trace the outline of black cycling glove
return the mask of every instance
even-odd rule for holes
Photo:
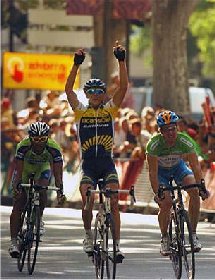
[[[204,200],[208,198],[209,197],[209,193],[205,186],[205,182],[203,178],[201,181],[201,188],[199,190],[199,195],[201,196],[202,200]]]
[[[126,53],[124,49],[120,49],[118,46],[114,51],[114,53],[115,57],[119,60],[117,61],[124,61],[125,59],[125,53]]]
[[[85,55],[82,51],[82,54],[79,54],[75,53],[74,59],[74,63],[75,65],[79,65],[82,64],[85,58]]]

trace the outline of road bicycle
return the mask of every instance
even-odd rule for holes
[[[122,193],[129,194],[131,197],[131,205],[136,201],[134,194],[134,187],[132,186],[130,190],[114,190],[105,187],[104,179],[98,180],[98,190],[93,190],[89,188],[86,193],[86,202],[85,209],[89,209],[90,198],[92,194],[98,194],[98,211],[96,215],[94,227],[93,248],[94,246],[93,252],[88,254],[92,259],[95,269],[97,279],[103,279],[105,276],[105,271],[107,279],[115,279],[116,275],[116,269],[117,263],[122,263],[123,257],[117,256],[116,244],[115,235],[115,225],[113,217],[111,211],[110,201],[112,195],[116,195]]]
[[[159,186],[158,192],[158,196],[160,199],[164,199],[164,191],[168,191],[170,193],[172,201],[172,210],[170,220],[169,228],[170,248],[170,259],[172,263],[176,278],[180,279],[182,275],[182,262],[185,268],[186,274],[188,279],[194,279],[195,273],[195,254],[192,232],[191,224],[189,219],[187,210],[185,209],[183,199],[183,195],[182,191],[187,190],[193,188],[199,188],[199,195],[203,197],[203,193],[207,193],[207,190],[205,189],[204,180],[199,184],[182,185],[180,184],[173,185],[173,179],[171,178],[170,182],[168,187],[163,185]]]
[[[60,191],[60,188],[52,186],[40,186],[35,184],[34,179],[34,175],[33,173],[29,180],[29,184],[21,184],[19,187],[20,190],[26,189],[28,197],[24,210],[21,215],[21,226],[18,235],[18,244],[20,252],[19,256],[17,260],[17,266],[19,271],[22,272],[24,265],[26,257],[27,255],[27,266],[29,275],[32,275],[35,267],[37,256],[39,244],[41,240],[40,237],[40,225],[41,221],[40,206],[40,201],[39,199],[41,190],[49,190]]]

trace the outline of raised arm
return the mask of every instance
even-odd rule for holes
[[[72,108],[73,109],[74,109],[78,106],[79,102],[76,94],[73,90],[74,85],[77,74],[80,65],[80,63],[81,65],[85,58],[85,53],[83,49],[79,49],[76,53],[75,51],[74,61],[74,65],[73,63],[72,69],[67,79],[67,81],[65,87],[65,93],[66,91],[68,101]]]
[[[113,98],[113,100],[114,104],[118,107],[120,106],[124,98],[127,91],[128,85],[128,77],[126,64],[125,59],[125,55],[126,51],[125,50],[122,46],[118,44],[118,41],[116,41],[116,45],[113,47],[113,51],[115,56],[118,61],[119,65],[119,77],[120,81],[119,88],[115,94]]]

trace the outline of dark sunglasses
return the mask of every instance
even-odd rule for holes
[[[177,130],[177,127],[176,126],[173,126],[169,127],[164,127],[162,128],[162,132],[166,133],[171,132],[173,132]]]
[[[99,88],[93,88],[89,89],[85,92],[88,94],[103,94],[104,92],[104,90]]]
[[[36,137],[31,137],[31,140],[34,142],[46,142],[48,138],[48,136],[34,136]]]

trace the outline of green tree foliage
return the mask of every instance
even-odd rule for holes
[[[203,67],[202,70],[204,75],[215,77],[215,0],[202,0],[196,10],[192,15],[190,19],[189,27],[192,34],[196,39],[196,41],[199,51],[199,59],[202,63]]]
[[[152,66],[152,56],[151,52],[146,52],[147,51],[152,49],[151,29],[151,25],[147,24],[147,26],[145,23],[144,27],[140,27],[135,25],[131,25],[130,44],[130,50],[133,54],[137,56],[141,56],[142,53],[146,53],[145,59],[145,63],[146,63]]]

